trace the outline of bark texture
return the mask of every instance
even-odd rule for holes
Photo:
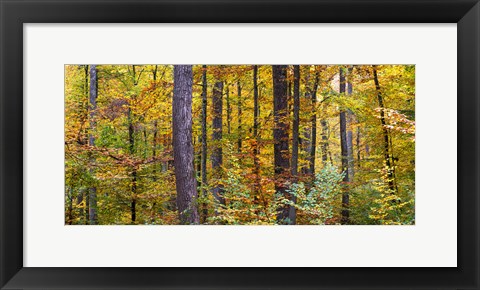
[[[258,156],[260,154],[259,145],[260,137],[258,132],[259,128],[259,115],[260,111],[259,106],[258,78],[258,66],[254,64],[253,69],[253,83],[254,105],[254,116],[253,133],[255,140],[253,151],[254,172],[255,176],[254,193],[254,203],[258,203],[259,199],[260,199],[259,195],[261,190],[260,185],[260,164]]]
[[[208,216],[208,212],[206,200],[207,198],[207,188],[206,190],[207,184],[207,66],[203,64],[202,69],[202,126],[201,143],[202,141],[201,166],[202,193],[203,200],[205,200],[202,206],[203,218],[204,223]]]
[[[351,180],[349,179],[348,166],[348,156],[347,133],[347,125],[346,110],[342,109],[340,112],[340,125],[341,157],[341,161],[342,171],[345,175],[343,181],[347,183]],[[341,215],[342,213],[341,222],[343,224],[348,224],[350,212],[349,211],[349,196],[348,191],[344,190],[342,197],[342,208]],[[341,67],[340,70],[340,94],[345,93],[346,84],[345,79],[345,68]]]
[[[97,105],[96,101],[98,96],[98,83],[97,70],[96,65],[90,65],[90,99],[89,97],[90,105],[90,121],[89,144],[91,146],[95,146],[95,138],[94,133],[96,125],[96,115]],[[89,201],[88,216],[89,224],[98,224],[97,209],[97,189],[94,185],[89,188]],[[93,170],[91,167],[90,172],[93,176]],[[91,163],[93,163],[95,159],[91,158]]]
[[[176,182],[177,199],[176,200],[181,224],[199,224],[199,216],[196,201],[198,197],[194,169],[194,151],[192,143],[192,90],[193,74],[191,65],[174,65],[174,91],[172,108],[173,124],[173,140],[174,162]]]
[[[392,157],[390,153],[390,146],[391,142],[388,130],[386,126],[385,112],[384,111],[385,107],[382,93],[378,78],[377,67],[374,65],[372,65],[374,81],[377,93],[377,98],[380,109],[380,118],[383,132],[384,142],[384,156],[386,165],[387,173],[387,182],[389,190],[391,194],[395,194],[395,189],[393,167],[393,161]]]
[[[317,133],[317,94],[318,86],[320,78],[320,72],[318,68],[316,70],[313,88],[311,94],[312,109],[311,126],[311,135],[310,158],[310,167],[309,171],[313,178],[315,178],[316,153]]]
[[[214,85],[212,98],[213,114],[212,113],[213,120],[212,127],[213,131],[212,138],[213,147],[211,155],[212,169],[214,175],[217,179],[221,178],[222,173],[223,155],[222,143],[223,127],[222,121],[223,105],[223,81],[216,81]],[[223,197],[223,190],[222,186],[217,184],[212,189],[212,193],[217,202],[222,205],[225,205],[225,200]]]
[[[354,136],[353,138],[352,124],[354,123],[355,117],[352,111],[348,109],[347,114],[347,147],[348,165],[348,169],[349,181],[353,183],[354,175],[354,161],[353,146],[353,142]],[[353,89],[352,78],[353,67],[351,65],[348,69],[347,84],[347,94],[351,97],[353,93]]]
[[[285,182],[288,177],[290,165],[289,156],[289,137],[288,106],[287,83],[287,66],[283,65],[272,65],[273,75],[274,105],[274,128],[273,132],[274,142],[274,162],[275,184],[275,189],[277,194],[282,195],[289,199],[291,198],[286,191],[287,189]],[[277,222],[280,224],[288,224],[289,210],[290,206],[281,206],[277,211]]]
[[[294,182],[298,182],[298,165],[299,143],[299,128],[300,118],[299,114],[300,110],[300,66],[295,64],[294,69],[293,92],[293,118],[292,141],[292,156],[291,173],[293,177]],[[292,224],[296,224],[296,211],[295,207],[290,207],[289,212],[289,218]],[[296,197],[292,195],[292,201],[296,204]]]
[[[242,90],[241,83],[239,80],[237,83],[237,117],[238,121],[237,128],[237,133],[238,137],[237,144],[237,149],[238,153],[242,153],[242,117],[241,119],[242,111]]]

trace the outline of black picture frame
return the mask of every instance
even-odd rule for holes
[[[477,0],[281,0],[252,1],[248,0],[143,0],[136,1],[80,0],[65,1],[49,0],[0,0],[1,38],[0,87],[1,91],[0,116],[1,127],[0,136],[1,183],[0,200],[1,212],[0,219],[0,289],[114,289],[119,288],[148,289],[377,289],[479,289],[479,133],[480,5]],[[458,267],[444,268],[33,268],[23,267],[23,105],[23,23],[157,23],[281,23],[457,23],[458,39],[458,113]]]

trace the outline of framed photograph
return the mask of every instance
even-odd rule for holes
[[[275,0],[255,1],[132,1],[0,0],[1,18],[1,145],[0,289],[245,289],[479,289],[479,135],[480,5],[477,0],[453,1],[305,1]]]

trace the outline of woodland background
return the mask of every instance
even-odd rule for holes
[[[222,225],[265,224],[415,224],[415,65],[111,65],[66,65],[65,71],[65,224],[218,224]]]

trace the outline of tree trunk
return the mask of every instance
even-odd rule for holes
[[[68,225],[72,225],[73,221],[73,194],[74,190],[73,187],[70,186],[68,189],[67,200],[68,208],[66,222]]]
[[[137,170],[135,166],[132,166],[131,171],[132,169],[131,192],[131,201],[130,205],[131,217],[131,222],[133,225],[136,221],[136,202],[137,180]],[[134,133],[133,114],[131,108],[131,103],[130,101],[127,113],[128,126],[129,132],[128,131],[129,145],[129,152],[132,157],[135,153],[135,144]],[[133,75],[132,75],[134,86],[138,85],[137,84],[136,75],[136,70],[135,65],[132,65],[132,69]]]
[[[158,122],[156,119],[153,124],[154,125],[153,140],[152,152],[152,156],[155,160],[156,156],[157,145],[158,127]],[[158,65],[155,65],[155,68],[153,72],[153,80],[156,86],[157,75]],[[153,166],[153,181],[156,181],[157,166],[157,162],[155,162]]]
[[[257,204],[259,200],[261,188],[260,187],[260,165],[258,156],[260,152],[259,151],[259,145],[260,137],[258,132],[259,126],[259,104],[258,81],[258,66],[254,64],[253,69],[253,82],[254,104],[254,116],[253,133],[255,141],[253,151],[254,173],[255,177],[254,192],[254,203]]]
[[[361,147],[360,138],[361,136],[360,127],[357,127],[356,141],[357,157],[357,166],[359,170],[361,167],[361,162],[360,164],[361,158]]]
[[[348,171],[348,159],[347,128],[346,111],[342,108],[340,112],[340,121],[341,161],[342,171],[345,175],[343,181],[347,183],[350,182]],[[348,192],[344,189],[342,196],[342,208],[341,215],[342,213],[341,222],[343,224],[349,224],[349,196]],[[346,87],[345,78],[345,71],[344,67],[340,67],[340,93],[343,94],[345,93],[345,85]]]
[[[293,118],[292,141],[292,158],[291,173],[294,179],[294,183],[298,181],[298,165],[299,143],[299,128],[300,94],[300,68],[299,64],[294,66],[293,97]],[[289,210],[289,218],[292,224],[296,224],[296,211],[295,207],[291,206]],[[292,201],[296,204],[296,196],[292,196]]]
[[[294,77],[293,108],[293,117],[292,140],[292,156],[291,173],[293,177],[297,176],[298,172],[298,155],[299,147],[298,149],[299,143],[299,121],[300,99],[300,94],[299,90],[300,84],[300,66],[295,64],[294,69]]]
[[[85,224],[88,225],[90,224],[90,201],[89,203],[90,197],[90,189],[87,190],[85,194]]]
[[[321,145],[322,159],[322,165],[323,163],[324,167],[327,162],[328,158],[327,154],[328,150],[328,122],[324,119],[323,118],[320,122],[322,129],[321,137],[322,141]]]
[[[287,84],[287,66],[283,65],[272,65],[273,77],[274,112],[274,128],[273,132],[274,144],[274,161],[275,183],[275,190],[278,195],[282,195],[288,199],[291,198],[287,192],[286,182],[288,177],[290,164],[289,159],[289,136],[288,107]],[[288,224],[289,210],[290,206],[286,205],[277,209],[277,222],[280,224]]]
[[[309,175],[310,166],[311,140],[311,129],[310,125],[312,124],[308,124],[304,127],[303,134],[303,138],[299,141],[301,141],[301,145],[305,159],[307,162],[305,164],[301,169],[302,174],[307,175]],[[305,72],[305,94],[304,96],[306,100],[311,102],[310,71],[309,66],[304,66],[307,68]]]
[[[390,147],[389,134],[388,130],[386,126],[385,114],[384,110],[385,108],[382,94],[380,85],[378,80],[377,69],[376,65],[372,65],[374,81],[377,93],[377,98],[380,109],[380,116],[383,133],[384,141],[384,155],[387,171],[387,178],[388,178],[387,182],[389,190],[391,194],[395,194],[395,190],[394,181],[393,171],[391,159],[392,157],[390,153]]]
[[[172,106],[173,128],[173,140],[174,162],[176,182],[177,200],[177,205],[181,224],[199,224],[199,219],[198,211],[196,203],[197,195],[195,176],[193,164],[194,152],[192,142],[192,90],[193,74],[191,65],[174,65],[174,92]]]
[[[97,106],[96,102],[98,94],[98,85],[97,70],[96,65],[91,65],[90,68],[90,121],[89,144],[91,147],[95,146],[95,138],[94,133],[96,125],[96,114]],[[98,223],[97,212],[97,190],[96,186],[91,186],[89,189],[89,207],[88,211],[89,215],[89,223],[94,225]],[[90,168],[90,174],[94,174],[93,170],[94,169]],[[91,163],[95,162],[91,156]]]
[[[226,103],[227,109],[227,133],[229,137],[231,133],[231,110],[230,101],[229,90],[229,86],[230,85],[226,84]]]
[[[202,191],[202,197],[204,200],[202,207],[203,218],[203,222],[205,222],[208,216],[207,199],[208,198],[207,193],[207,188],[206,190],[207,184],[207,66],[203,64],[202,69],[202,129],[201,137],[202,143],[201,169]]]
[[[78,209],[79,223],[77,224],[81,224],[85,217],[85,215],[84,211],[85,205],[82,205],[84,197],[84,194],[83,189],[79,189],[78,192],[76,203],[76,206]]]
[[[153,140],[152,153],[152,157],[155,159],[157,156],[157,144],[158,128],[158,124],[157,120],[155,120],[153,126],[154,124]],[[156,181],[157,166],[157,162],[155,160],[155,163],[153,165],[153,180]]]
[[[353,144],[353,136],[352,127],[351,127],[355,117],[352,111],[348,109],[347,114],[347,144],[348,166],[348,173],[350,182],[352,182],[354,178],[354,167]],[[351,65],[348,69],[347,89],[347,93],[351,98],[351,96],[353,92],[352,77],[353,68]]]
[[[310,158],[310,166],[309,173],[313,176],[311,177],[315,178],[315,174],[316,152],[317,129],[317,120],[316,107],[317,99],[316,92],[317,94],[318,85],[320,77],[320,72],[317,67],[316,71],[314,83],[311,95],[312,109],[313,110],[311,122],[311,135]]]
[[[242,113],[242,90],[240,81],[238,81],[237,84],[237,98],[238,96],[237,103],[237,120],[238,118],[237,133],[238,137],[237,144],[237,149],[238,153],[242,153],[242,121],[241,117]]]
[[[212,126],[213,132],[212,138],[213,148],[211,156],[212,170],[216,180],[220,180],[222,175],[223,153],[222,146],[223,126],[222,122],[223,102],[222,93],[223,95],[223,81],[218,81],[214,84],[212,100],[213,110],[213,122]],[[217,202],[222,205],[225,205],[225,200],[223,197],[223,187],[217,183],[212,189],[212,193]]]

